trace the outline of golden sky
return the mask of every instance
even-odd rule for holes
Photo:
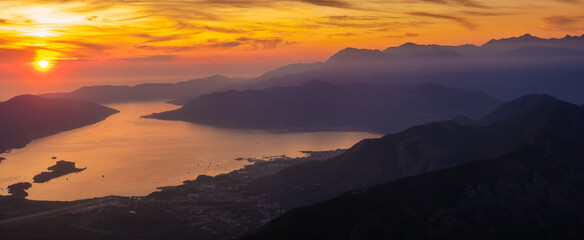
[[[323,61],[338,50],[349,47],[382,49],[408,42],[454,45],[469,43],[480,45],[492,38],[512,37],[528,33],[542,37],[562,37],[567,34],[580,36],[584,33],[584,0],[574,0],[364,0],[183,0],[156,1],[152,0],[1,0],[0,5],[0,60],[1,78],[81,78],[91,76],[97,78],[195,77],[215,73],[222,73],[233,76],[252,76],[281,65],[297,62]],[[44,70],[36,64],[40,62],[48,65]]]

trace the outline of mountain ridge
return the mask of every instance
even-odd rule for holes
[[[351,130],[390,132],[397,131],[416,124],[451,118],[460,113],[471,117],[478,118],[494,109],[501,102],[482,93],[462,91],[437,84],[424,84],[413,87],[394,87],[363,84],[337,85],[322,80],[313,80],[297,87],[276,87],[260,90],[230,91],[205,95],[192,100],[177,110],[153,114],[145,117],[166,120],[180,120],[226,127],[304,131]]]
[[[584,139],[584,111],[578,106],[549,97],[549,101],[542,102],[533,101],[520,111],[501,118],[486,126],[463,126],[451,121],[437,122],[416,126],[395,134],[388,134],[378,139],[363,140],[338,157],[326,161],[305,163],[286,169],[275,175],[259,179],[248,189],[250,193],[267,192],[273,193],[273,199],[279,199],[282,206],[292,207],[304,205],[327,199],[349,190],[362,188],[413,175],[458,166],[476,160],[494,158],[527,145],[533,144],[561,157],[564,152],[582,152],[575,146],[557,144]],[[554,144],[546,143],[553,140]]]
[[[100,85],[96,86],[89,86],[83,87],[68,93],[54,93],[40,94],[39,96],[50,98],[64,98],[84,100],[99,103],[127,102],[128,101],[143,101],[163,99],[167,100],[172,99],[188,97],[193,97],[204,94],[225,89],[239,82],[241,79],[234,79],[219,75],[213,75],[213,76],[184,81],[173,83],[146,83],[133,86]]]
[[[494,39],[480,46],[466,44],[457,46],[444,46],[433,44],[425,45],[408,43],[395,47],[390,47],[384,50],[348,48],[338,51],[321,66],[306,72],[302,71],[249,83],[245,88],[260,89],[278,85],[283,86],[297,86],[311,79],[319,79],[337,84],[364,83],[380,85],[393,85],[412,86],[426,82],[435,82],[445,85],[471,91],[481,91],[494,97],[508,101],[530,93],[544,93],[579,104],[584,103],[584,95],[580,94],[584,89],[581,77],[584,73],[584,36],[569,36],[559,39],[550,39],[538,38],[530,36]]]

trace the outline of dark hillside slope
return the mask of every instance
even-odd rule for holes
[[[503,157],[475,162],[461,166],[397,180],[389,183],[358,191],[348,192],[336,198],[312,206],[295,209],[285,214],[269,224],[261,233],[243,239],[450,239],[582,239],[584,235],[584,182],[583,155],[572,152],[568,158],[556,158],[537,146],[530,145]]]
[[[542,95],[528,95],[502,106],[524,104],[523,110],[514,113],[487,126],[462,126],[454,122],[437,122],[414,127],[396,134],[389,134],[381,138],[364,140],[354,146],[341,155],[328,161],[304,163],[284,170],[274,175],[259,179],[247,189],[251,194],[260,193],[270,193],[272,198],[286,208],[301,206],[331,198],[343,192],[367,187],[387,182],[396,179],[460,165],[477,160],[496,157],[527,145],[534,145],[544,150],[545,154],[552,155],[559,158],[568,152],[584,152],[584,145],[578,145],[584,140],[584,111],[578,106],[546,96],[547,101],[541,102]]]

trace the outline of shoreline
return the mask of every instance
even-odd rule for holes
[[[245,158],[241,157],[234,160],[239,161],[246,161],[250,163],[237,170],[212,176],[202,174],[191,180],[186,180],[180,185],[163,186],[157,187],[158,191],[154,191],[142,196],[131,196],[113,195],[100,197],[77,199],[68,201],[66,200],[47,200],[25,199],[26,201],[35,202],[49,202],[72,203],[94,199],[99,199],[112,197],[129,198],[139,199],[151,197],[165,191],[175,191],[181,189],[187,185],[198,184],[202,181],[207,182],[211,179],[220,179],[233,177],[238,178],[254,179],[273,174],[288,167],[298,164],[311,161],[318,161],[327,160],[343,153],[346,149],[339,149],[334,150],[316,151],[298,151],[301,153],[307,154],[307,156],[295,157],[289,157],[285,155],[275,156],[269,156],[263,159],[251,158]],[[0,195],[0,199],[10,198],[10,195]]]
[[[19,181],[33,182],[32,177],[41,172],[46,163],[41,162],[43,158],[58,155],[91,169],[77,175],[72,179],[71,184],[55,180],[43,186],[34,184],[27,199],[42,200],[68,201],[113,195],[132,196],[141,196],[156,191],[156,187],[181,185],[184,180],[192,180],[201,174],[214,175],[228,173],[250,163],[233,161],[237,157],[248,157],[259,158],[283,154],[293,157],[305,156],[299,150],[323,150],[349,147],[362,139],[379,137],[379,135],[358,132],[291,133],[281,133],[264,131],[242,130],[234,130],[181,122],[145,121],[138,119],[139,114],[165,108],[165,104],[129,104],[118,106],[124,113],[115,115],[98,124],[36,140],[22,149],[15,149],[10,153],[0,155],[6,158],[0,165],[5,180],[0,187],[4,187]],[[90,145],[93,140],[83,141],[86,135],[105,143],[95,146]],[[120,127],[126,135],[121,135],[106,130]],[[129,164],[124,164],[118,169],[116,163],[126,161],[138,164],[136,168]],[[131,143],[141,151],[119,147]],[[231,149],[231,143],[235,143],[239,146],[224,154],[221,149]],[[166,148],[178,152],[172,154],[166,153]],[[52,142],[60,142],[64,147],[59,147]],[[0,191],[1,195],[10,195],[5,191]],[[86,192],[84,186],[92,190]],[[138,126],[135,131],[132,126]],[[127,180],[128,184],[122,184]]]
[[[0,196],[0,229],[4,231],[0,236],[17,236],[25,239],[34,238],[27,229],[36,229],[34,234],[45,234],[57,238],[85,239],[89,236],[103,236],[102,234],[126,234],[143,236],[159,234],[159,229],[171,229],[166,232],[165,239],[172,239],[186,232],[200,240],[223,239],[233,239],[257,230],[266,223],[287,211],[265,193],[254,194],[247,191],[254,181],[295,165],[312,161],[323,161],[341,155],[346,149],[338,149],[329,151],[304,151],[308,156],[293,158],[280,156],[270,161],[257,161],[240,169],[215,176],[199,175],[196,179],[184,181],[182,185],[161,187],[159,191],[153,192],[145,196],[111,196],[71,201],[45,201],[21,199],[8,196]],[[69,226],[67,231],[61,231],[63,226]],[[135,226],[132,222],[140,222]],[[166,219],[163,223],[159,219]],[[99,231],[85,231],[89,229]],[[119,230],[125,229],[123,233]]]
[[[383,135],[394,132],[398,132],[401,130],[397,130],[390,132],[386,132],[368,128],[352,127],[354,126],[340,127],[331,126],[325,127],[267,127],[245,126],[238,126],[231,124],[215,124],[205,121],[200,121],[183,119],[175,118],[162,118],[155,116],[160,113],[152,113],[152,114],[140,116],[140,118],[145,119],[152,119],[162,121],[174,121],[190,123],[208,126],[210,127],[237,130],[254,130],[270,132],[277,133],[308,133],[331,132],[360,132]]]

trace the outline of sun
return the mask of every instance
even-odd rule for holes
[[[50,66],[51,65],[49,61],[45,60],[39,60],[41,61],[37,61],[36,64],[37,69],[42,70],[48,70],[48,69]]]

